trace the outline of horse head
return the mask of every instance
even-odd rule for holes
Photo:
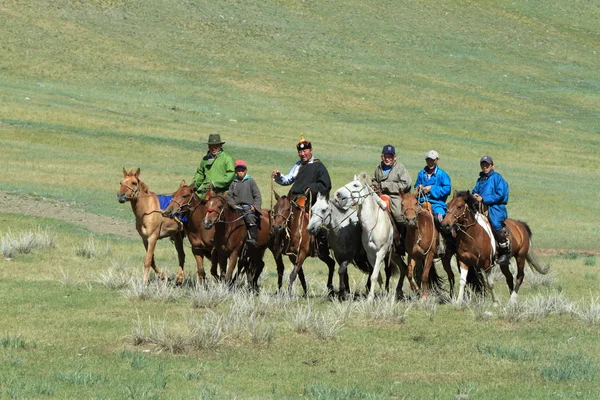
[[[458,225],[465,224],[470,216],[474,206],[474,201],[470,192],[471,191],[460,191],[462,192],[455,191],[452,199],[448,205],[448,210],[441,224],[443,230],[449,233],[451,232],[453,226]]]
[[[354,180],[337,190],[334,195],[334,199],[338,204],[351,205],[361,204],[366,196],[367,196],[371,193],[368,181],[368,173],[363,172],[359,175],[354,177]]]
[[[318,192],[316,202],[311,208],[311,217],[307,226],[307,230],[314,235],[318,232],[321,226],[328,226],[331,222],[331,209],[328,201],[325,196]]]
[[[120,182],[120,188],[117,194],[117,198],[120,203],[124,203],[131,200],[136,199],[141,191],[148,191],[143,183],[139,178],[141,171],[139,167],[134,173],[132,168],[128,173],[123,166],[123,178]]]
[[[275,192],[274,193],[276,199],[276,203],[274,206],[272,217],[272,224],[271,226],[274,234],[279,234],[283,232],[286,228],[291,215],[291,203],[288,197],[284,195],[280,196]]]
[[[218,194],[214,194],[214,195],[206,197],[205,208],[206,206],[206,213],[202,222],[203,227],[208,230],[215,226],[218,222],[222,220],[221,217],[228,205],[226,199],[222,195]]]
[[[403,214],[407,221],[408,226],[417,226],[417,218],[419,211],[419,203],[417,198],[414,194],[408,193],[403,193],[401,196],[401,205]]]
[[[194,185],[186,185],[185,181],[181,181],[178,189],[173,195],[173,197],[169,204],[163,212],[163,215],[172,218],[176,216],[184,214],[192,209],[192,204],[194,200],[195,192]]]

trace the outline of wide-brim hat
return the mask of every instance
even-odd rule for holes
[[[210,134],[208,138],[207,144],[210,145],[218,145],[226,143],[222,141],[221,142],[220,134]]]

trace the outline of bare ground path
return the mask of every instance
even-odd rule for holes
[[[77,224],[93,232],[118,235],[126,237],[136,238],[140,236],[135,229],[135,223],[132,216],[132,221],[127,221],[116,218],[91,213],[77,208],[77,204],[64,201],[49,199],[43,197],[25,196],[12,193],[0,190],[0,208],[3,212],[41,217],[46,217]],[[542,249],[538,248],[534,248],[535,253],[539,255],[546,256],[564,254],[571,252],[577,252],[578,254],[590,256],[600,256],[600,250],[596,249],[591,250],[552,248]],[[131,207],[127,204],[121,206]]]
[[[133,214],[131,221],[127,221],[116,218],[95,214],[79,209],[76,204],[42,197],[27,196],[19,195],[0,190],[0,208],[1,212],[40,217],[51,218],[76,224],[96,233],[113,234],[122,236],[135,238],[139,237],[133,219]],[[130,207],[128,204],[122,206]]]

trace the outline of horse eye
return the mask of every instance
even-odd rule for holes
[[[135,185],[133,186],[137,185],[137,181],[132,181],[132,185]]]

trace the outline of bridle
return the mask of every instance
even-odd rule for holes
[[[188,212],[192,212],[199,206],[197,205],[192,207],[191,203],[193,202],[195,197],[198,197],[197,194],[193,191],[192,190],[192,194],[187,202],[183,204],[179,203],[174,196],[171,201],[176,204],[178,208],[175,213],[178,214],[182,214]],[[198,202],[199,202],[199,198],[198,198]]]

